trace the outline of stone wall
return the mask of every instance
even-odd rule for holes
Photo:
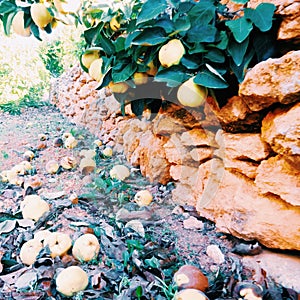
[[[134,166],[139,166],[142,174],[152,182],[159,182],[165,184],[170,181],[174,181],[173,199],[175,203],[192,205],[196,207],[200,215],[215,222],[220,231],[248,240],[256,240],[269,248],[300,250],[300,51],[293,50],[279,58],[267,60],[258,64],[249,71],[239,88],[239,94],[230,99],[221,109],[212,98],[208,98],[204,106],[198,110],[181,107],[178,103],[165,102],[159,113],[153,118],[149,118],[145,115],[142,119],[135,118],[128,109],[125,118],[121,114],[119,104],[107,90],[95,91],[96,83],[76,66],[63,76],[52,87],[52,100],[66,116],[70,117],[74,122],[85,126],[105,143],[114,146],[115,151],[124,152],[129,162]],[[283,26],[287,26],[279,32],[286,32],[285,39],[296,43],[299,39],[299,10],[295,9],[299,1],[268,1],[276,4],[278,13],[284,16]],[[293,33],[289,33],[287,23],[296,22]],[[258,1],[250,1],[250,5],[255,6]],[[284,34],[280,33],[279,38]]]

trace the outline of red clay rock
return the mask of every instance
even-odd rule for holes
[[[239,90],[239,94],[252,111],[258,111],[270,106],[275,103],[287,104],[298,101],[300,96],[300,51],[291,51],[282,57],[277,59],[269,59],[259,63],[250,70],[246,75],[244,80],[241,84]]]

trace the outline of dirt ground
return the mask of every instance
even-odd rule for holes
[[[214,224],[207,220],[199,218],[193,207],[178,206],[172,202],[172,183],[165,186],[158,184],[150,184],[140,174],[139,170],[128,165],[123,156],[114,154],[111,158],[102,154],[105,145],[99,147],[93,142],[97,139],[86,130],[75,125],[63,117],[55,107],[48,106],[37,109],[25,109],[19,117],[0,112],[0,171],[8,170],[24,160],[24,153],[29,150],[35,154],[31,162],[34,169],[27,174],[18,176],[20,180],[19,185],[0,182],[0,254],[1,258],[0,288],[0,299],[65,299],[56,289],[55,279],[60,270],[72,265],[79,265],[86,271],[90,279],[89,284],[85,291],[73,296],[72,299],[172,299],[177,287],[173,281],[173,275],[180,266],[190,264],[198,267],[208,277],[209,287],[204,292],[209,299],[297,299],[297,295],[294,291],[281,287],[265,275],[264,271],[252,265],[242,265],[243,255],[255,255],[262,249],[216,231]],[[70,249],[64,256],[52,258],[47,249],[40,252],[35,263],[30,266],[23,264],[20,255],[21,246],[43,228],[69,234],[73,242],[83,233],[94,233],[100,241],[100,253],[96,261],[89,263],[75,260]],[[20,211],[20,204],[24,197],[33,194],[38,194],[50,204],[50,211],[36,222],[23,221]],[[80,152],[83,148],[96,150],[96,169],[88,174],[82,174],[78,165],[82,158]],[[64,156],[73,156],[78,164],[69,171],[61,167],[53,174],[49,174],[46,169],[46,164],[51,160],[55,160],[59,163]],[[109,171],[115,164],[126,164],[131,171],[130,177],[122,182],[110,180]],[[139,207],[133,200],[135,192],[147,188],[153,195],[153,202],[148,207]],[[79,143],[72,149],[57,145],[58,137],[64,141],[65,133],[71,133]],[[250,294],[241,292],[245,286],[251,290]],[[128,225],[130,220],[135,220],[135,225]]]

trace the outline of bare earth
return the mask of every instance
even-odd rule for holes
[[[205,293],[211,299],[297,299],[297,293],[291,289],[276,284],[258,265],[244,258],[259,254],[263,251],[259,245],[248,244],[216,231],[214,224],[199,217],[192,207],[180,207],[173,203],[171,195],[172,185],[149,184],[140,174],[139,170],[128,165],[122,155],[115,155],[111,158],[106,158],[101,155],[103,147],[97,148],[94,143],[95,137],[88,132],[65,119],[56,108],[50,106],[37,109],[27,109],[19,116],[13,116],[0,112],[0,171],[7,170],[24,160],[23,153],[31,149],[36,155],[31,162],[36,171],[31,174],[20,176],[25,182],[35,175],[42,183],[39,189],[33,190],[24,185],[18,186],[0,182],[0,257],[2,257],[0,267],[0,299],[65,299],[55,288],[55,277],[61,269],[71,265],[79,265],[88,273],[90,281],[86,290],[72,299],[171,299],[176,289],[172,281],[173,274],[181,265],[192,264],[200,268],[209,279],[209,287]],[[41,229],[68,233],[73,241],[83,233],[94,233],[100,241],[100,253],[97,260],[92,263],[77,262],[70,251],[62,257],[51,258],[47,250],[39,254],[36,263],[31,266],[22,265],[19,255],[21,246]],[[74,156],[79,164],[81,158],[79,153],[83,149],[97,149],[97,167],[93,173],[85,175],[81,173],[78,167],[71,170],[60,169],[55,175],[46,173],[45,164],[52,159],[59,161],[65,156]],[[20,213],[20,204],[25,194],[38,194],[50,204],[50,212],[35,223],[18,221],[23,219]],[[124,183],[117,182],[112,186],[108,174],[111,167],[122,162],[131,169],[131,175]],[[136,191],[146,188],[152,192],[154,199],[149,207],[139,208],[132,200]],[[54,140],[66,132],[71,132],[79,142],[73,150],[54,146]],[[238,291],[242,284],[250,284],[251,290],[262,286],[261,298],[241,297]],[[132,219],[140,221],[144,227],[145,235],[123,226]],[[209,255],[207,250],[209,245],[217,245],[222,254],[215,252]],[[138,286],[142,286],[142,295],[136,292]],[[71,196],[77,195],[79,200],[71,200]],[[42,141],[42,133],[47,139]],[[126,260],[124,252],[129,255]],[[186,219],[192,223],[187,225]]]

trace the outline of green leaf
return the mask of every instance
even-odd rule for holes
[[[145,263],[147,267],[148,266],[152,268],[158,268],[160,267],[160,263],[158,259],[154,256],[153,256],[149,259],[145,259]]]
[[[241,83],[244,79],[245,73],[248,67],[248,65],[252,59],[254,57],[255,53],[254,49],[250,49],[252,50],[245,56],[243,61],[241,65],[239,66],[236,65],[233,60],[230,60],[230,67],[234,73],[237,78],[239,83]]]
[[[113,67],[112,72],[112,78],[113,82],[117,83],[118,82],[123,82],[127,80],[133,75],[137,68],[135,64],[129,63],[120,63]]]
[[[114,42],[115,47],[115,51],[118,52],[125,50],[125,44],[126,38],[121,36],[119,36]]]
[[[214,88],[218,89],[222,88],[226,88],[228,87],[228,83],[218,76],[206,69],[203,69],[205,70],[199,72],[194,79],[194,83],[210,88]]]
[[[195,43],[193,46],[188,49],[188,53],[190,54],[203,53],[207,52],[207,51],[204,45],[200,43]]]
[[[215,17],[215,13],[216,7],[211,2],[201,1],[194,5],[194,7],[190,10],[188,14],[192,20],[193,24],[202,25],[208,25]]]
[[[134,114],[138,117],[138,116],[142,116],[143,112],[145,108],[145,100],[143,99],[137,99],[139,100],[132,101],[130,102],[131,106],[131,109]]]
[[[38,26],[34,23],[32,22],[30,26],[30,29],[34,36],[36,38],[41,41],[43,40],[41,39],[39,34],[39,30]]]
[[[201,63],[200,59],[196,57],[188,56],[183,56],[181,60],[181,64],[187,68],[188,69],[194,70],[198,68],[199,68],[199,67]]]
[[[229,39],[227,35],[227,32],[226,31],[222,31],[220,32],[219,33],[220,41],[216,44],[214,46],[217,48],[221,50],[225,50],[227,47]],[[211,45],[209,46],[213,46],[213,45]]]
[[[191,43],[197,43],[206,42],[210,43],[215,42],[216,38],[217,31],[216,27],[215,27],[211,25],[201,26],[203,25],[197,25],[187,32],[187,41]]]
[[[147,28],[143,31],[137,36],[133,39],[132,44],[137,45],[150,46],[157,45],[163,43],[168,40],[168,37],[166,37],[166,33],[165,32],[162,28],[158,27],[153,27],[155,28]]]
[[[125,50],[129,48],[131,46],[132,42],[136,37],[140,35],[142,31],[136,31],[134,32],[129,34],[126,39],[125,44]]]
[[[137,24],[150,20],[155,18],[160,14],[166,9],[168,5],[166,0],[150,0],[152,1],[147,1],[144,3],[140,12],[137,19]]]
[[[160,27],[164,29],[164,30],[167,34],[173,32],[175,29],[173,22],[167,17],[162,19],[161,19],[156,22],[155,25],[156,27]]]
[[[185,81],[189,78],[189,76],[186,71],[186,69],[181,66],[171,66],[173,67],[159,69],[158,73],[155,75],[154,80],[156,82],[166,82],[167,86],[170,87],[175,87]]]
[[[6,35],[9,35],[10,33],[10,31],[13,19],[16,13],[17,12],[12,12],[8,13],[5,13],[2,20],[4,28],[4,31]]]
[[[236,41],[239,43],[243,42],[249,35],[253,28],[252,23],[248,20],[245,18],[244,17],[234,20],[226,21],[225,23],[227,27],[231,30]]]
[[[115,51],[115,47],[112,41],[108,38],[103,35],[105,34],[99,33],[98,34],[95,41],[95,45],[97,46],[101,46],[104,51],[107,55],[112,55]]]
[[[180,11],[179,13],[175,14],[173,18],[174,28],[174,32],[171,34],[173,35],[178,33],[185,32],[191,28],[191,23],[189,17],[187,16],[184,18],[182,18],[182,15]],[[183,33],[182,35],[184,35]]]
[[[227,50],[228,52],[231,56],[236,65],[239,66],[242,64],[243,60],[249,44],[249,38],[248,38],[241,43],[238,43],[233,39],[229,42]]]
[[[17,7],[14,3],[7,1],[1,1],[0,4],[0,14],[4,14],[12,12],[16,12],[14,13],[18,12],[16,11]]]
[[[136,289],[135,293],[138,299],[140,299],[143,295],[143,290],[142,286],[138,286]]]
[[[85,40],[88,45],[94,45],[95,40],[96,40],[99,33],[103,28],[104,27],[104,23],[102,22],[95,27],[92,27],[84,31],[84,36]]]
[[[206,53],[204,57],[212,62],[219,63],[224,63],[225,61],[225,57],[222,51],[221,51],[217,49],[210,49],[207,54]]]
[[[261,3],[255,8],[257,9],[247,8],[244,10],[245,18],[250,19],[254,24],[257,27],[263,32],[270,30],[272,26],[272,23],[273,15],[276,9],[275,5],[271,3]]]

